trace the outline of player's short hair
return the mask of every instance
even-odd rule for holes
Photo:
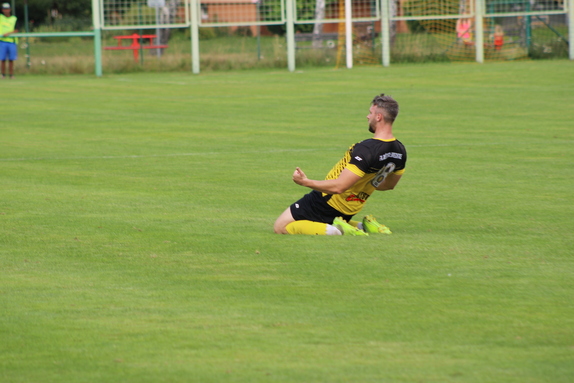
[[[399,103],[390,96],[384,94],[380,94],[373,99],[372,104],[383,110],[383,115],[386,121],[393,123],[398,115],[399,111]]]

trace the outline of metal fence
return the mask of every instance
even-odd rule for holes
[[[192,73],[200,73],[201,44],[208,45],[199,35],[207,29],[236,31],[259,39],[262,30],[279,31],[281,42],[274,45],[275,54],[282,49],[288,71],[296,70],[296,59],[308,55],[312,51],[323,50],[333,65],[350,67],[361,64],[375,64],[385,66],[404,61],[459,61],[514,60],[526,57],[544,57],[558,52],[574,61],[574,0],[92,0],[93,31],[58,33],[19,33],[21,37],[93,36],[96,74],[102,75],[102,49],[131,49],[136,57],[135,47],[160,50],[167,45],[172,29],[185,29],[190,39],[187,54],[191,54]],[[118,47],[102,46],[102,33],[107,37],[114,32]],[[132,42],[127,47],[121,44],[125,41]]]

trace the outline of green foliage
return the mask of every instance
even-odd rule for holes
[[[50,25],[62,20],[58,18],[52,18],[51,10],[56,10],[62,19],[75,20],[91,20],[91,0],[68,0],[64,1],[42,0],[27,0],[29,18],[33,25],[40,26]],[[24,1],[15,1],[15,14],[22,23],[24,19]],[[83,21],[81,25],[84,26]]]
[[[253,37],[253,33],[250,27],[246,26],[240,26],[234,31],[234,35],[238,36],[247,37]]]
[[[529,57],[533,59],[563,59],[568,58],[568,45],[562,40],[556,40],[540,44],[532,44],[529,50]]]
[[[460,4],[459,0],[428,0],[424,1],[416,0],[409,0],[402,4],[402,9],[404,14],[410,16],[420,16],[443,15],[456,15],[460,13]]]
[[[416,16],[445,15],[454,15],[459,14],[459,0],[428,0],[424,1],[412,0],[402,3],[402,8],[405,16]],[[438,23],[435,21],[413,20],[407,20],[407,24],[411,33],[422,33],[426,32],[435,33],[442,33],[446,30],[455,30],[456,19],[444,19]]]
[[[532,36],[531,45],[529,51],[529,57],[535,59],[551,59],[562,58],[560,59],[568,58],[567,28],[563,27],[558,27],[552,30],[546,26],[535,28],[532,29]]]
[[[199,40],[209,40],[214,39],[220,37],[226,37],[230,35],[228,27],[199,27]],[[186,42],[189,43],[191,33],[189,28],[186,28],[183,33],[188,41]]]
[[[55,20],[54,22],[37,26],[31,32],[59,32],[82,31],[88,31],[92,29],[92,19],[70,17],[65,17]],[[52,38],[45,41],[52,41],[54,42],[59,41],[58,38]]]
[[[275,21],[281,20],[281,5],[280,0],[264,0],[260,5],[262,20]],[[315,11],[316,4],[315,0],[296,1],[297,13],[297,18],[300,20],[313,20]],[[313,29],[313,24],[295,24],[295,31],[305,33],[311,32]],[[268,28],[273,34],[284,35],[286,30],[284,25],[269,25]],[[337,3],[339,0],[325,0],[325,6]]]
[[[426,30],[419,20],[407,20],[407,24],[410,32],[413,33],[424,33],[427,31]]]
[[[123,19],[128,20],[134,24],[141,24],[152,21],[156,22],[155,21],[156,13],[156,9],[146,6],[145,3],[139,2],[132,2],[130,7],[128,9],[123,15]]]
[[[205,40],[212,39],[217,37],[217,33],[214,27],[203,27],[199,29],[199,36],[200,40]],[[189,36],[190,34],[189,29],[185,30]]]

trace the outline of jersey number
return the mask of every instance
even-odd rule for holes
[[[389,162],[385,167],[381,168],[372,181],[372,185],[376,188],[383,182],[388,175],[389,173],[393,172],[396,166],[393,162]]]

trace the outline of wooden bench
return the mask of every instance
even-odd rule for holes
[[[169,45],[154,45],[153,40],[158,36],[154,35],[140,35],[135,33],[131,35],[121,36],[113,36],[118,42],[117,46],[108,47],[104,47],[105,50],[133,50],[134,60],[138,61],[139,53],[140,49],[160,49],[167,48]],[[122,44],[123,41],[128,41],[131,40],[131,45],[127,46]],[[140,44],[140,40],[143,42],[148,41],[148,44]]]

